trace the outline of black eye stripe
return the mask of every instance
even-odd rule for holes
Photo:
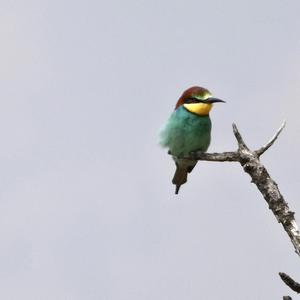
[[[189,97],[185,99],[184,102],[185,103],[187,104],[192,103],[198,103],[203,102],[201,103],[205,102],[194,97]]]

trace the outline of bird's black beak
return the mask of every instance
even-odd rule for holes
[[[207,103],[215,103],[219,102],[226,103],[226,102],[220,99],[212,97],[208,98],[205,100]]]

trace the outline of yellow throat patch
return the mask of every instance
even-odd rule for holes
[[[212,103],[185,103],[187,104],[183,104],[183,105],[188,111],[201,116],[205,116],[209,114],[209,113],[212,108]]]

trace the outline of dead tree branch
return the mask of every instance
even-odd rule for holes
[[[289,287],[297,293],[300,293],[300,284],[294,280],[288,275],[284,273],[280,272],[282,273],[279,273],[279,275],[285,284],[289,286]]]
[[[296,253],[300,256],[300,235],[297,223],[294,217],[294,212],[290,211],[288,204],[285,200],[280,191],[276,182],[271,177],[264,165],[260,161],[260,156],[270,148],[275,142],[285,126],[285,121],[269,142],[257,150],[252,150],[247,146],[238,130],[237,126],[233,123],[233,132],[238,144],[238,150],[233,152],[213,153],[193,152],[187,159],[221,162],[239,162],[246,173],[249,174],[252,180],[251,182],[255,184],[268,204],[269,207],[272,211],[278,222],[281,223],[284,229],[288,235],[292,243]],[[281,278],[290,288],[298,293],[300,292],[300,284],[284,273],[279,273]],[[283,299],[286,300],[293,299],[289,296],[284,296]]]
[[[273,180],[265,167],[260,160],[260,156],[268,149],[272,146],[285,126],[285,123],[283,123],[272,139],[264,146],[254,151],[249,148],[244,141],[236,125],[233,123],[233,131],[238,144],[238,150],[233,152],[213,153],[193,152],[188,159],[191,159],[220,162],[239,162],[243,168],[245,172],[249,174],[252,180],[259,190],[268,204],[270,210],[271,209],[277,220],[281,224],[288,235],[294,247],[296,253],[300,256],[300,235],[297,223],[294,217],[294,212],[290,211],[288,204],[280,192],[277,183]]]
[[[286,124],[286,122],[284,122],[279,129],[268,143],[256,151],[257,156],[260,157],[264,152],[270,148],[277,139],[280,134],[284,128]]]

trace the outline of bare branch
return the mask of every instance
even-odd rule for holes
[[[285,120],[278,130],[269,142],[265,145],[259,149],[255,151],[256,155],[259,157],[267,150],[270,148],[277,139],[280,134],[284,128],[286,124]]]
[[[237,127],[235,123],[232,124],[234,134],[238,143],[239,149],[247,149],[248,151],[248,148],[243,139],[240,133],[239,132]]]
[[[184,157],[188,159],[221,162],[239,162],[243,168],[245,172],[249,174],[252,180],[251,182],[255,184],[268,204],[269,207],[272,211],[278,222],[281,223],[284,229],[288,235],[294,247],[296,253],[300,256],[300,235],[297,223],[294,217],[294,212],[290,211],[288,204],[284,199],[280,191],[276,182],[271,177],[264,165],[260,162],[259,157],[273,145],[284,128],[286,123],[284,122],[276,133],[268,143],[255,151],[250,150],[244,141],[236,125],[233,122],[233,132],[238,144],[238,150],[234,152],[212,153],[195,152],[191,153],[189,157]],[[279,273],[281,278],[290,288],[300,294],[300,284],[296,282],[285,273]],[[291,296],[284,296],[282,300],[292,300]]]
[[[296,252],[300,257],[300,233],[294,216],[294,212],[290,211],[288,204],[284,199],[276,183],[272,178],[264,166],[259,160],[259,156],[272,146],[274,142],[278,137],[284,127],[284,123],[275,135],[267,145],[256,151],[250,150],[245,143],[235,124],[233,124],[233,131],[238,143],[238,150],[235,152],[213,153],[194,152],[188,159],[211,161],[221,162],[228,161],[236,161],[240,163],[245,172],[249,174],[253,182],[257,187],[263,196],[279,223],[281,223],[287,233],[288,234]]]
[[[284,273],[280,272],[279,275],[285,284],[288,286],[294,291],[298,293],[300,293],[300,284],[292,279],[290,276]]]
[[[252,180],[251,182],[255,184],[268,204],[269,207],[272,211],[278,222],[281,223],[284,229],[288,235],[294,247],[296,253],[300,256],[300,235],[297,223],[294,217],[294,212],[290,211],[288,204],[280,192],[277,184],[271,177],[264,165],[260,162],[259,157],[273,145],[284,128],[286,123],[284,122],[276,133],[268,143],[255,151],[250,150],[244,141],[236,125],[233,122],[233,132],[238,144],[238,150],[234,152],[212,153],[195,152],[191,153],[189,157],[184,157],[188,159],[221,162],[239,162],[246,173],[248,173]],[[300,294],[300,284],[296,282],[285,273],[279,273],[281,278],[290,288]],[[291,296],[284,296],[282,300],[292,300]]]
[[[189,155],[191,156],[186,159],[201,160],[216,162],[226,162],[239,161],[239,156],[237,152],[233,152],[213,153],[208,153],[202,152],[198,151],[200,152],[194,152]]]

